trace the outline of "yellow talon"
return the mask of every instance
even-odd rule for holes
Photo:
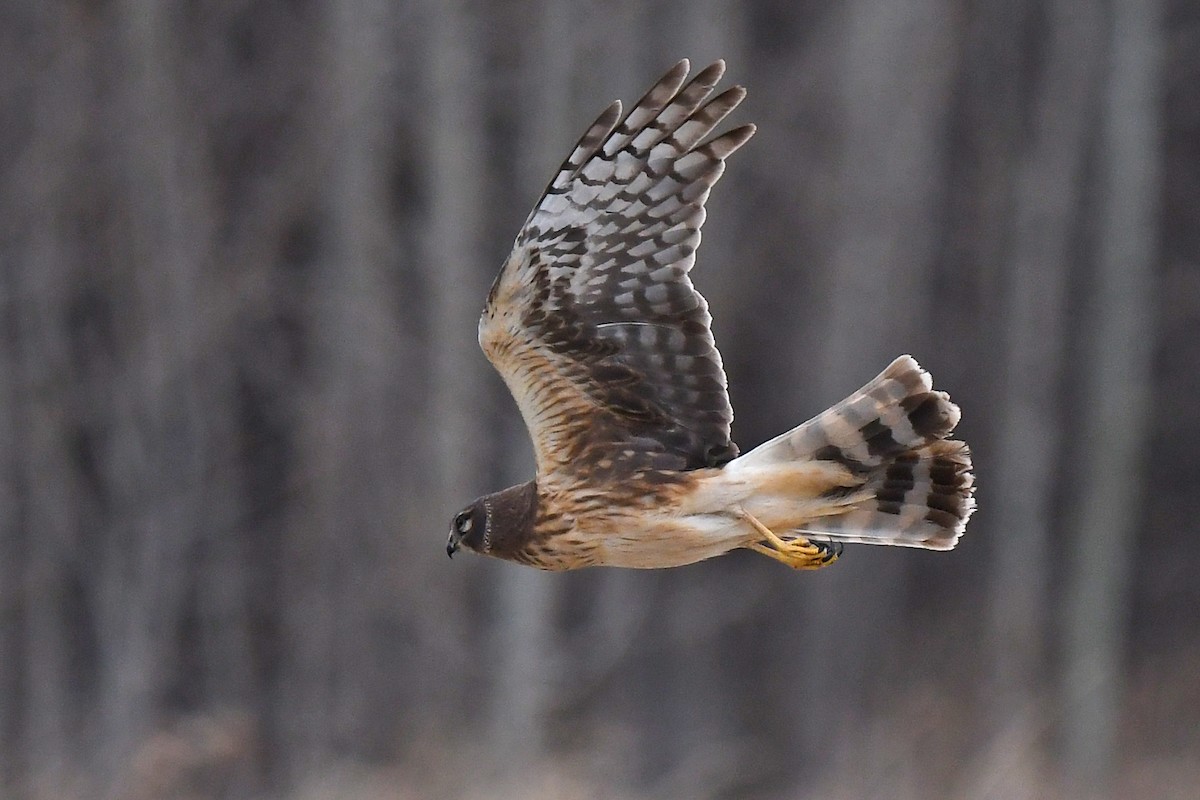
[[[835,543],[813,542],[802,536],[787,540],[780,537],[743,509],[740,514],[764,537],[765,543],[756,542],[745,545],[750,549],[787,565],[795,569],[819,569],[836,561],[841,552],[841,544]]]

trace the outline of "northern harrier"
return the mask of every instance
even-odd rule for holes
[[[489,293],[479,324],[479,343],[512,392],[534,443],[536,479],[478,499],[454,517],[447,548],[451,556],[459,547],[553,571],[600,565],[641,568],[673,568],[746,547],[796,568],[819,568],[837,559],[843,542],[953,549],[974,507],[971,463],[965,443],[947,440],[961,413],[911,356],[901,356],[858,392],[808,422],[741,455],[731,438],[732,411],[705,301],[689,280],[705,216],[704,203],[731,155],[756,132],[750,124],[704,139],[744,99],[740,85],[711,96],[725,66],[718,60],[685,84],[687,60],[676,64],[623,118],[620,101],[611,104],[584,134],[529,216]]]

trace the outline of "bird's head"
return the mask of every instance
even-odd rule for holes
[[[478,499],[453,517],[446,550],[451,557],[462,547],[474,552],[510,560],[518,560],[531,536],[537,507],[537,496],[535,483],[531,481]]]
[[[489,514],[485,503],[481,498],[465,508],[455,515],[452,521],[447,547],[447,553],[451,558],[462,547],[480,553],[487,553],[490,548]]]

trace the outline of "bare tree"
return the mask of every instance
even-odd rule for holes
[[[74,509],[77,485],[68,479],[71,457],[69,444],[73,430],[70,393],[63,378],[75,372],[70,334],[56,323],[64,306],[63,287],[72,285],[76,269],[70,254],[81,245],[70,229],[71,217],[55,205],[76,177],[68,154],[77,154],[88,140],[75,104],[86,105],[76,77],[92,53],[85,45],[70,46],[70,27],[52,24],[53,13],[34,11],[28,21],[45,31],[45,43],[15,42],[5,68],[17,69],[22,60],[44,63],[44,73],[32,76],[30,94],[5,106],[4,129],[13,131],[21,115],[31,128],[25,147],[15,147],[4,161],[2,240],[3,321],[7,334],[3,356],[4,440],[3,570],[0,663],[8,691],[0,704],[0,726],[6,751],[0,759],[0,789],[8,789],[9,775],[39,776],[51,786],[63,781],[79,745],[71,699],[70,649],[72,625],[60,601],[73,577],[71,554],[77,551],[79,519]],[[48,101],[56,87],[64,103]]]
[[[1046,56],[1034,93],[1031,134],[1020,157],[1011,205],[1010,254],[1003,287],[1004,319],[1004,355],[996,465],[990,497],[995,505],[994,526],[1001,534],[993,553],[991,601],[993,751],[975,790],[981,796],[1026,797],[1039,793],[1034,754],[1047,723],[1042,713],[1048,574],[1052,522],[1055,518],[1055,464],[1060,452],[1060,377],[1063,373],[1067,276],[1072,263],[1072,242],[1079,229],[1084,160],[1095,110],[1103,55],[1103,19],[1098,9],[1052,1],[1046,33]]]
[[[386,537],[394,536],[392,525],[379,514],[396,473],[390,455],[399,428],[391,401],[397,366],[407,358],[393,323],[396,311],[387,270],[394,269],[395,253],[387,210],[387,169],[382,162],[388,138],[389,6],[369,0],[345,0],[330,4],[322,21],[329,42],[316,111],[306,121],[313,126],[314,145],[304,154],[319,161],[314,171],[329,181],[327,191],[315,199],[324,234],[320,254],[313,265],[312,354],[316,379],[303,407],[298,450],[307,469],[286,552],[284,633],[291,656],[281,688],[291,700],[283,709],[289,736],[290,771],[303,773],[322,768],[345,741],[370,741],[384,735],[370,712],[373,651],[371,616],[374,608],[372,588],[383,571]]]
[[[123,512],[105,534],[95,574],[94,599],[103,651],[99,662],[101,761],[115,776],[109,788],[115,797],[124,794],[123,764],[154,725],[176,657],[172,637],[189,590],[188,561],[217,517],[209,510],[235,507],[223,487],[208,480],[227,441],[220,410],[228,407],[229,387],[212,361],[212,346],[223,320],[212,309],[225,309],[210,282],[214,217],[202,156],[205,140],[186,114],[172,39],[177,17],[161,4],[129,0],[118,6],[122,35],[120,54],[129,74],[118,100],[122,113],[115,153],[124,179],[116,191],[130,212],[124,255],[132,265],[127,312],[130,367],[114,408],[113,493]]]
[[[1079,436],[1079,497],[1067,528],[1072,538],[1070,579],[1065,616],[1064,727],[1066,747],[1065,765],[1071,786],[1083,797],[1097,797],[1111,791],[1118,753],[1117,738],[1123,692],[1131,563],[1135,562],[1150,421],[1153,414],[1152,387],[1155,263],[1157,255],[1161,162],[1161,4],[1150,0],[1113,2],[1109,31],[1110,58],[1102,104],[1099,185],[1100,207],[1094,289],[1085,334],[1082,424]]]

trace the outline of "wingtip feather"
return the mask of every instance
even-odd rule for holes
[[[701,85],[708,86],[714,86],[723,76],[726,70],[726,65],[724,59],[717,59],[702,70],[693,78],[693,81]]]

